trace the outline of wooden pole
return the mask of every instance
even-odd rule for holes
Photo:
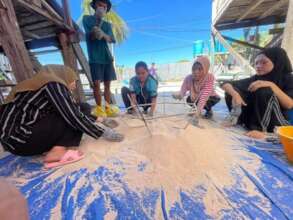
[[[79,103],[84,102],[85,102],[85,98],[78,70],[77,60],[74,54],[73,48],[69,39],[69,38],[66,33],[62,33],[60,34],[59,35],[59,41],[61,46],[61,50],[64,62],[65,65],[73,69],[77,74],[79,79],[77,83],[77,89],[75,93],[75,97]]]
[[[293,0],[289,0],[289,4],[287,16],[286,22],[284,35],[282,44],[282,48],[283,48],[286,50],[291,61],[293,64]]]
[[[18,23],[14,9],[13,4],[11,0],[0,0],[0,42],[3,48],[5,53],[8,58],[17,81],[18,82],[22,81],[29,78],[33,75],[33,66],[26,48],[24,42]]]
[[[214,27],[212,27],[212,33],[222,44],[229,52],[233,57],[243,68],[245,72],[250,74],[251,75],[255,73],[255,70],[246,59],[241,56],[223,37],[219,31]]]

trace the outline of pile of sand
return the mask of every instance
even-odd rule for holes
[[[97,141],[87,137],[83,142],[81,149],[86,153],[86,158],[79,162],[57,170],[55,174],[51,178],[83,168],[87,168],[93,171],[102,165],[115,171],[124,172],[123,178],[130,188],[142,194],[147,189],[159,190],[163,188],[166,196],[166,207],[171,208],[175,201],[179,201],[180,191],[191,192],[198,186],[205,186],[207,190],[203,201],[207,211],[213,217],[218,218],[222,209],[231,209],[230,205],[219,191],[219,188],[231,187],[236,183],[232,173],[242,165],[241,157],[250,160],[251,164],[246,164],[252,173],[256,171],[260,165],[260,162],[256,156],[246,151],[231,133],[224,130],[207,121],[202,121],[203,129],[191,126],[186,129],[177,129],[184,126],[185,122],[175,117],[174,119],[159,119],[148,123],[153,135],[149,134],[141,121],[137,120],[127,119],[122,120],[118,130],[126,135],[126,140],[122,143],[110,143],[101,139]],[[243,179],[243,189],[250,195],[257,195],[255,187],[249,180]],[[143,164],[142,170],[137,168]],[[112,161],[120,161],[120,163],[115,163]],[[233,149],[237,146],[237,150]]]

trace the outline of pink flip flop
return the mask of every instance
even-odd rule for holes
[[[77,150],[68,150],[63,156],[60,160],[61,161],[55,162],[45,163],[44,165],[46,169],[56,168],[59,167],[69,164],[79,161],[85,157],[83,153]]]

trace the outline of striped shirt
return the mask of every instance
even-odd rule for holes
[[[14,149],[14,146],[18,144],[26,144],[32,133],[32,129],[37,122],[51,113],[55,113],[60,114],[62,118],[66,121],[68,125],[75,129],[87,134],[96,139],[100,137],[103,133],[105,131],[93,121],[82,113],[76,104],[67,87],[62,84],[55,82],[50,82],[38,90],[18,93],[14,101],[1,107],[0,124],[0,140],[3,146]]]
[[[219,97],[215,90],[215,78],[213,74],[208,73],[203,80],[199,83],[195,81],[192,74],[188,75],[184,80],[183,84],[182,84],[180,93],[183,98],[185,96],[187,92],[192,93],[193,89],[196,95],[197,105],[197,107],[201,112],[204,108],[210,96],[215,96]]]

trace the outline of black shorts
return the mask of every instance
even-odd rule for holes
[[[103,81],[101,82],[109,81],[113,81],[117,79],[115,69],[113,63],[105,64],[91,63],[90,65],[91,75],[93,82],[98,81]]]

